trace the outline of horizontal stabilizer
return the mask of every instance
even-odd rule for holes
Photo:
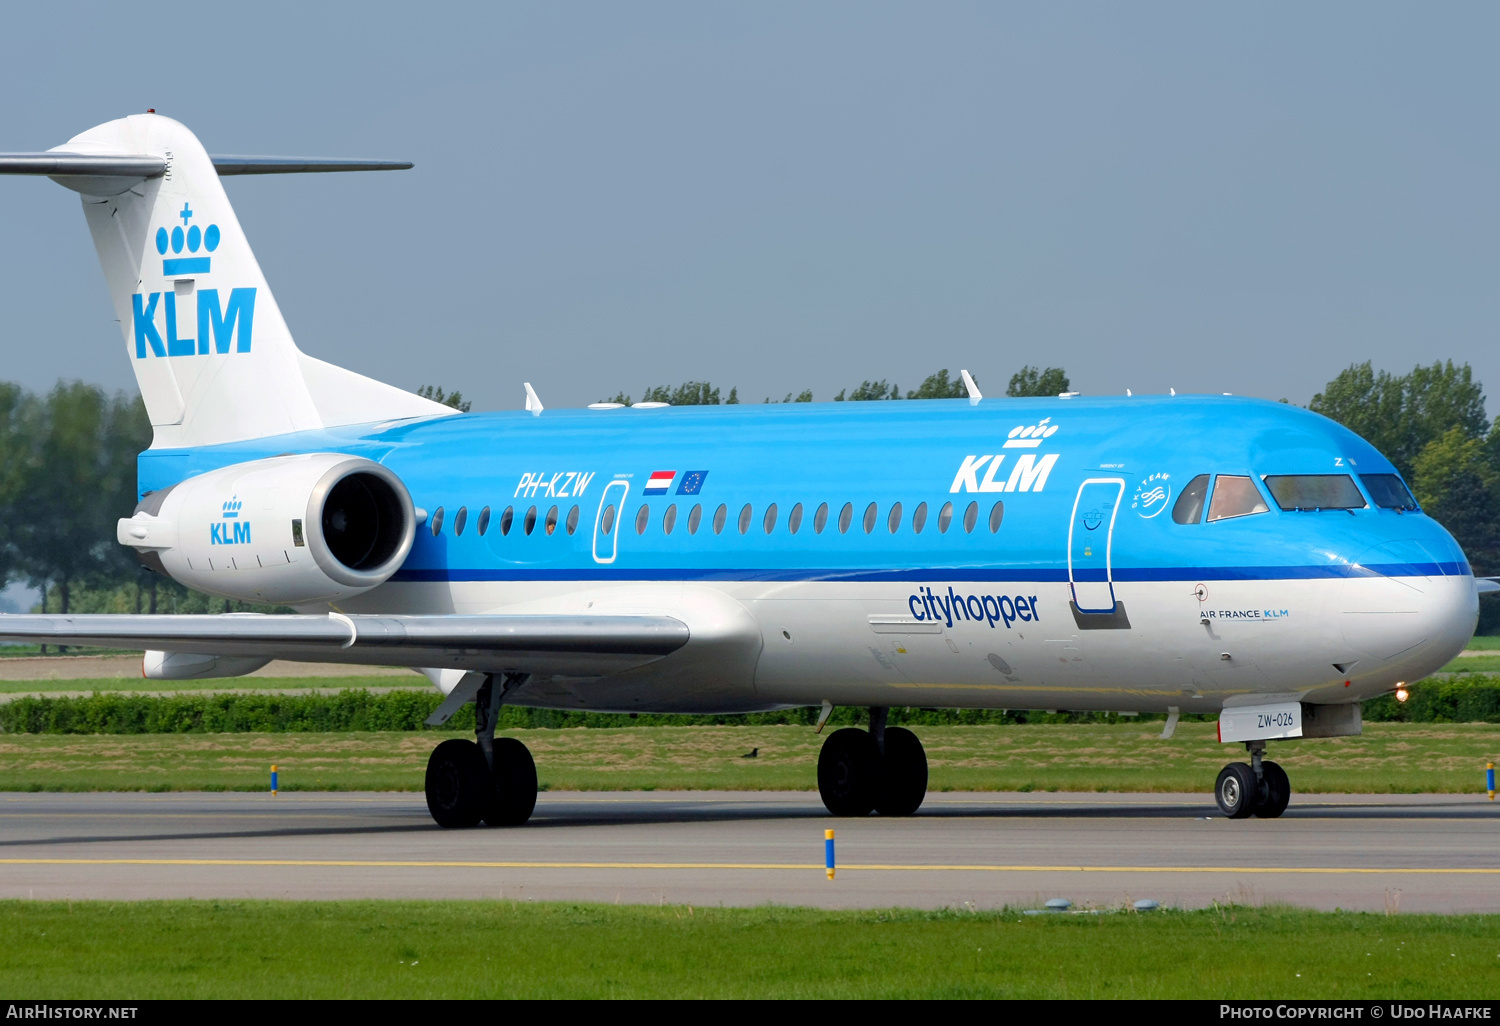
[[[0,639],[33,643],[135,648],[221,656],[253,656],[317,662],[424,667],[582,677],[606,676],[655,661],[686,645],[690,632],[682,621],[667,616],[523,615],[444,615],[390,616],[368,615],[126,615],[101,614],[73,615],[0,615]]]
[[[144,179],[158,177],[166,171],[169,162],[161,156],[130,154],[89,154],[49,151],[37,153],[0,153],[0,174],[123,178],[132,177]],[[210,159],[219,176],[362,171],[405,170],[414,167],[413,162],[351,159],[224,155],[211,155]]]

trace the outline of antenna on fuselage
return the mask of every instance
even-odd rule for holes
[[[530,382],[525,382],[524,385],[526,396],[525,409],[533,414],[533,416],[538,416],[545,408]]]
[[[971,405],[977,404],[983,397],[974,379],[966,369],[961,369],[961,377],[968,394]]]

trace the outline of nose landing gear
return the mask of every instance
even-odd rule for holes
[[[1277,818],[1284,812],[1289,802],[1291,791],[1287,774],[1277,763],[1263,759],[1266,745],[1264,741],[1251,741],[1245,743],[1251,757],[1251,763],[1238,762],[1227,765],[1220,772],[1215,787],[1215,797],[1220,808],[1230,819],[1242,819],[1253,815],[1260,818]]]
[[[819,791],[826,807],[835,816],[867,816],[872,810],[887,816],[913,815],[925,798],[928,776],[925,752],[915,734],[902,727],[886,727],[887,708],[874,706],[871,710],[871,729],[843,728],[829,736],[821,750],[818,767]]]

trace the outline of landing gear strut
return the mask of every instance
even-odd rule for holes
[[[536,768],[527,747],[515,738],[495,738],[495,727],[505,692],[525,680],[525,675],[507,674],[499,684],[491,674],[476,694],[476,740],[471,742],[456,738],[443,741],[432,753],[427,767],[425,784],[426,800],[433,819],[444,828],[470,828],[482,821],[494,827],[525,824],[534,809],[537,792]]]
[[[828,810],[835,816],[866,816],[873,810],[888,816],[913,815],[925,797],[928,776],[925,752],[916,736],[906,728],[886,726],[887,711],[886,707],[872,707],[870,731],[844,727],[830,735],[821,750],[818,767],[819,792]]]
[[[1265,740],[1245,742],[1252,763],[1236,762],[1225,766],[1218,776],[1215,788],[1215,796],[1220,809],[1231,819],[1247,818],[1252,815],[1261,818],[1277,818],[1284,812],[1288,804],[1291,792],[1288,776],[1276,762],[1264,760]]]

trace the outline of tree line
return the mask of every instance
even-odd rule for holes
[[[135,455],[150,445],[151,429],[140,398],[79,382],[61,383],[43,395],[0,381],[0,574],[4,584],[22,581],[42,591],[44,610],[63,612],[210,612],[264,608],[211,598],[141,569],[131,551],[116,543],[116,520],[131,515],[137,500]],[[1424,511],[1445,525],[1462,545],[1478,575],[1500,575],[1500,420],[1486,417],[1484,392],[1469,366],[1442,361],[1399,375],[1374,370],[1369,362],[1348,367],[1312,398],[1310,408],[1351,428],[1384,452],[1404,475]],[[833,401],[878,401],[965,397],[963,381],[943,368],[905,392],[889,379],[867,380],[838,392]],[[622,391],[610,401],[710,405],[741,403],[737,388],[723,389],[705,380],[647,387],[638,401]],[[1054,396],[1071,389],[1064,369],[1025,366],[1009,378],[1006,396]],[[464,411],[471,405],[459,394],[424,385],[423,394]],[[1482,604],[1481,630],[1500,627],[1500,601],[1488,596]],[[766,402],[811,402],[813,391],[805,390]]]

